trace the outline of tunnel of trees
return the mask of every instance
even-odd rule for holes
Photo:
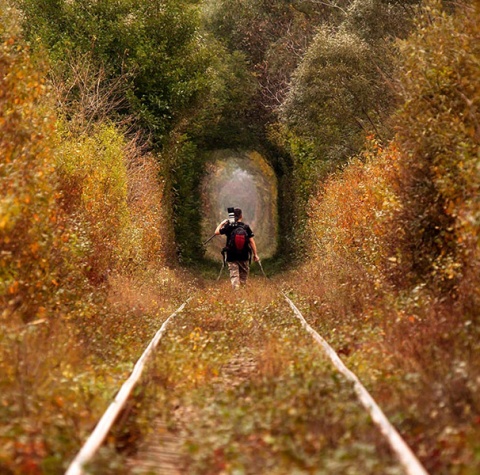
[[[320,179],[361,150],[365,136],[372,132],[385,141],[392,136],[387,119],[395,105],[395,93],[392,87],[396,51],[395,40],[409,35],[417,1],[386,0],[319,2],[305,0],[189,1],[157,0],[149,3],[132,0],[115,3],[105,0],[95,2],[29,1],[18,3],[25,16],[24,27],[31,42],[47,51],[50,58],[54,83],[61,91],[65,120],[70,129],[86,127],[105,119],[119,123],[128,134],[139,134],[141,141],[158,155],[171,200],[177,253],[185,263],[204,255],[199,218],[201,180],[211,151],[219,149],[255,150],[264,156],[277,175],[278,192],[280,251],[290,253],[301,247],[301,234],[305,225],[307,203]]]
[[[115,388],[126,368],[117,362],[132,360],[163,315],[214,279],[220,241],[202,245],[237,196],[260,240],[268,274],[277,270],[306,306],[317,311],[322,325],[335,325],[329,336],[359,366],[365,365],[359,354],[366,346],[386,383],[369,381],[383,395],[393,386],[400,395],[391,408],[434,473],[478,473],[480,368],[479,364],[480,252],[479,1],[463,0],[0,0],[0,322],[1,417],[0,470],[6,473],[63,473],[65,462],[98,415],[107,393]]]

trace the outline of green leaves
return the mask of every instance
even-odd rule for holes
[[[63,62],[88,53],[95,68],[105,67],[108,81],[113,82],[121,76],[127,85],[128,113],[137,116],[141,126],[153,132],[156,141],[162,141],[186,108],[192,107],[203,86],[196,78],[205,73],[208,63],[196,31],[198,21],[195,7],[189,2],[156,0],[152,2],[144,2],[136,0],[124,0],[120,3],[109,0],[94,2],[79,0],[72,2],[53,0],[40,1],[34,0],[22,3],[26,16],[25,24],[31,38],[39,37],[44,44],[49,47],[54,63]],[[69,70],[65,68],[63,73],[69,75]]]
[[[326,27],[320,30],[293,76],[293,83],[281,110],[282,118],[288,129],[298,136],[312,141],[315,145],[316,160],[332,160],[339,163],[360,150],[366,133],[377,131],[383,127],[382,121],[392,104],[393,100],[392,93],[387,88],[378,70],[386,60],[384,50],[380,53],[358,34],[342,29],[336,32]]]

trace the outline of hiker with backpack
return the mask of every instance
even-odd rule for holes
[[[222,253],[226,259],[230,274],[230,277],[233,289],[238,290],[241,285],[246,285],[252,255],[255,262],[260,261],[254,239],[254,235],[249,225],[243,222],[242,212],[240,208],[234,208],[234,223],[227,219],[221,222],[217,227],[215,231],[215,235],[226,235],[227,240],[227,244]]]

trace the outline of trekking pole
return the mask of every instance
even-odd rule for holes
[[[263,268],[261,261],[259,261],[261,260],[257,261],[259,265],[264,277],[268,279],[268,278]]]
[[[220,278],[222,273],[225,266],[226,259],[226,255],[225,251],[222,251],[222,266],[219,274],[216,280],[219,281]]]
[[[222,273],[225,266],[225,262],[223,261],[222,261],[222,266],[220,271],[216,280],[219,281],[220,278]]]
[[[203,247],[204,246],[210,242],[216,235],[217,234],[213,234],[208,240],[203,243]]]

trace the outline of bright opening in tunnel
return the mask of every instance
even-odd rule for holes
[[[238,207],[242,209],[243,215],[243,221],[250,225],[255,235],[255,239],[260,257],[265,258],[273,256],[276,250],[277,242],[277,181],[273,170],[262,156],[256,152],[223,150],[213,152],[207,167],[207,172],[204,178],[202,187],[203,217],[202,224],[203,236],[205,240],[212,235],[218,223],[227,218],[227,207]],[[206,256],[215,259],[221,259],[220,251],[225,246],[225,238],[221,236],[211,241],[207,246]]]

